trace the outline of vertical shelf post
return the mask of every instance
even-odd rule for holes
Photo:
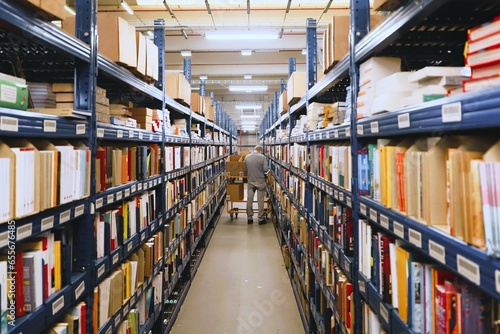
[[[307,41],[306,42],[307,51],[306,55],[307,71],[308,90],[313,87],[317,80],[317,42],[316,19],[308,18],[306,22],[306,37]]]

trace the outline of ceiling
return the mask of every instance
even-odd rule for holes
[[[235,109],[235,104],[247,103],[263,105],[261,109],[254,112],[262,117],[257,120],[257,127],[268,108],[276,90],[279,91],[280,79],[288,77],[288,62],[291,57],[296,58],[297,70],[305,70],[305,56],[301,52],[306,46],[306,18],[316,19],[317,25],[318,39],[322,39],[322,32],[334,16],[349,14],[348,1],[340,0],[181,0],[125,0],[134,12],[130,15],[120,4],[120,0],[99,0],[99,12],[106,12],[112,15],[118,15],[145,32],[153,25],[155,19],[164,19],[166,31],[166,69],[170,71],[182,71],[184,58],[180,54],[181,49],[191,51],[192,90],[199,89],[199,76],[207,76],[205,92],[213,92],[216,100],[221,102],[225,110],[239,126],[241,111]],[[281,38],[271,40],[258,40],[252,41],[234,40],[218,41],[205,39],[205,33],[216,30],[221,31],[237,30],[256,31],[276,31]],[[229,91],[228,85],[268,85],[268,91],[257,93],[237,93]],[[242,56],[241,50],[252,50],[251,56]],[[318,72],[322,72],[321,59],[318,59]],[[245,80],[243,75],[252,75],[251,80]],[[254,113],[253,109],[244,113]],[[320,40],[317,45],[322,45]]]

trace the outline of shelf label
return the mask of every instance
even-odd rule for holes
[[[130,189],[125,189],[125,197],[129,197],[130,195]]]
[[[146,236],[146,234],[147,233],[143,232],[141,234],[141,243],[145,240]]]
[[[71,210],[68,210],[60,214],[59,221],[60,224],[64,223],[70,220],[71,214]]]
[[[152,224],[150,227],[150,232],[153,232],[155,228],[155,224]]]
[[[96,208],[97,209],[101,208],[103,205],[103,198],[98,198],[100,199],[97,199],[95,204]]]
[[[400,129],[405,128],[409,128],[410,126],[410,117],[409,113],[405,113],[405,114],[398,115],[398,128]]]
[[[349,207],[352,207],[352,202],[351,197],[348,197],[346,198],[347,204]]]
[[[346,274],[346,275],[350,277],[351,276],[350,263],[346,260],[344,258],[344,270]]]
[[[114,324],[115,328],[119,328],[118,327],[121,321],[121,314],[117,314],[116,318],[115,319]]]
[[[429,255],[444,264],[446,264],[446,252],[444,247],[435,242],[431,240],[429,240]]]
[[[399,237],[403,239],[404,239],[404,226],[401,224],[395,221],[393,223],[394,233]]]
[[[84,212],[85,205],[83,204],[75,208],[75,217],[77,217],[83,214]]]
[[[17,229],[17,236],[16,240],[21,240],[26,238],[32,235],[32,223],[29,223],[25,225],[18,228]]]
[[[130,252],[132,248],[133,244],[132,242],[129,242],[127,246],[127,252]]]
[[[366,290],[365,281],[361,280],[358,280],[358,284],[360,292],[365,293],[366,293]]]
[[[41,220],[41,231],[46,231],[44,230],[52,229],[54,225],[54,216],[50,216],[50,217],[45,218]]]
[[[371,122],[370,125],[371,133],[379,133],[379,125],[378,121],[373,121],[375,122]]]
[[[127,315],[129,312],[129,304],[127,303],[123,308],[123,312],[124,316],[128,316]]]
[[[457,266],[458,272],[462,275],[479,286],[480,284],[480,272],[479,265],[466,258],[459,254],[457,254]]]
[[[330,132],[327,132],[326,135],[326,139],[330,139]]]
[[[76,134],[79,135],[84,135],[86,132],[86,125],[84,124],[77,124],[76,127]]]
[[[360,211],[363,215],[367,215],[367,209],[365,204],[363,203],[361,203],[360,206]]]
[[[131,187],[131,193],[135,193],[137,191],[137,187],[136,184],[133,184]]]
[[[151,188],[153,186],[153,182],[151,181],[149,181],[148,184],[148,188]]]
[[[389,313],[385,306],[384,306],[382,302],[381,301],[380,308],[380,314],[384,321],[388,324],[389,322]]]
[[[135,131],[129,130],[128,134],[129,138],[134,138],[134,132]]]
[[[358,124],[357,127],[357,134],[360,135],[364,135],[364,126],[362,124]]]
[[[123,138],[123,130],[119,129],[117,131],[117,138]]]
[[[112,264],[114,265],[118,262],[119,258],[119,253],[115,253],[113,256],[112,260]]]
[[[377,211],[373,209],[370,208],[369,210],[369,214],[370,218],[371,219],[375,222],[377,222]]]
[[[43,128],[43,132],[48,132],[55,133],[57,130],[57,121],[53,120],[44,120]]]
[[[99,267],[98,272],[97,274],[98,276],[99,279],[105,272],[105,264],[103,264]]]
[[[97,131],[97,138],[103,138],[105,133],[105,130],[102,128],[98,128]]]
[[[143,140],[143,134],[144,133],[140,132],[138,134],[139,139],[142,140]]]
[[[52,314],[53,316],[58,313],[58,312],[64,308],[65,304],[64,299],[64,295],[60,297],[52,304]]]
[[[444,123],[457,122],[461,122],[462,120],[462,115],[461,102],[457,102],[453,103],[442,105],[442,122]]]
[[[350,137],[351,135],[351,128],[349,127],[345,129],[345,135],[346,137]]]
[[[389,230],[389,221],[388,217],[387,217],[384,215],[380,214],[380,222],[381,226],[383,226],[385,228]]]
[[[106,331],[105,334],[112,334],[112,329],[113,329],[111,325],[110,325]]]
[[[149,140],[152,141],[153,139],[153,134],[150,134],[149,136]]]
[[[75,290],[75,299],[77,300],[82,296],[85,291],[85,282],[83,279],[82,281]]]
[[[137,183],[137,189],[138,191],[142,191],[143,189],[143,183],[139,183],[138,185]]]
[[[118,201],[122,199],[123,193],[124,192],[120,191],[116,194],[116,200]]]
[[[339,199],[340,201],[344,201],[344,193],[343,192],[339,192]]]
[[[109,204],[113,202],[114,202],[114,194],[111,194],[107,196],[107,203]]]
[[[333,251],[334,255],[334,256],[337,260],[335,261],[338,262],[339,256],[339,252],[338,248],[335,247]]]
[[[18,126],[18,120],[17,118],[4,116],[0,116],[0,130],[3,131],[17,132],[19,131]]]
[[[334,136],[334,138],[338,138],[339,136],[339,131],[338,130],[334,130],[333,132]]]
[[[409,228],[408,232],[409,240],[410,242],[419,248],[422,248],[422,238],[421,233],[410,228]]]

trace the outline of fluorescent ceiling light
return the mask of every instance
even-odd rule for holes
[[[72,15],[76,15],[76,12],[70,7],[66,5],[64,7],[67,12],[68,12]]]
[[[256,118],[257,119],[261,117],[260,115],[241,115],[240,118],[243,119],[252,119]]]
[[[246,92],[263,91],[267,91],[268,86],[229,86],[229,90],[235,92]]]
[[[161,1],[157,0],[136,0],[137,5],[142,6],[146,6],[161,5]]]
[[[248,31],[242,30],[244,31],[207,31],[205,34],[205,38],[211,40],[262,40],[277,39],[279,34],[275,31]]]
[[[244,79],[247,80],[248,80],[252,79],[252,75],[244,75]]]
[[[241,53],[243,56],[251,56],[252,52],[251,50],[242,50]]]
[[[246,121],[242,121],[241,124],[242,125],[256,125],[256,121],[252,120],[254,121],[250,120],[244,120]]]
[[[135,14],[134,13],[133,11],[126,2],[122,0],[121,2],[121,6],[131,15]]]
[[[248,109],[261,109],[262,107],[262,105],[236,105],[235,108],[239,110]]]
[[[199,78],[201,80],[206,80],[209,78],[205,75],[200,75]]]
[[[192,53],[190,52],[192,51],[185,50],[181,51],[181,55],[184,57],[191,57]]]

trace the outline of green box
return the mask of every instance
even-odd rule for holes
[[[24,80],[0,73],[0,107],[10,108],[15,109],[22,110],[26,110],[28,105],[28,87],[24,81]]]

